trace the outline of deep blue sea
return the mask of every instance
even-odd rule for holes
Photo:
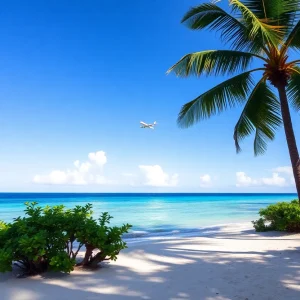
[[[179,234],[186,234],[199,231],[202,228],[221,224],[250,222],[257,219],[259,209],[264,207],[269,204],[281,201],[287,201],[297,198],[296,194],[95,194],[45,193],[0,193],[0,220],[7,221],[11,221],[18,216],[23,216],[24,202],[31,201],[37,202],[42,206],[63,204],[67,207],[72,207],[89,203],[93,205],[94,216],[97,217],[103,212],[109,212],[113,217],[111,225],[119,225],[123,223],[129,223],[133,225],[132,230],[128,238],[132,237],[163,236]]]

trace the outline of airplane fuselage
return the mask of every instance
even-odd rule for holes
[[[141,124],[140,128],[149,128],[154,129],[154,127],[156,124],[156,122],[155,122],[152,124],[148,124],[141,121],[140,124]]]

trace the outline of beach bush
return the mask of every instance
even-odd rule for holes
[[[259,211],[260,218],[256,221],[252,221],[254,227],[257,232],[270,231],[277,231],[300,232],[300,206],[298,200],[294,200],[290,202],[281,202],[274,204],[270,205],[267,207]]]
[[[116,226],[110,227],[109,225],[111,217],[107,212],[103,213],[98,220],[92,219],[92,204],[87,204],[84,206],[77,206],[71,209],[67,209],[64,205],[40,207],[37,202],[25,203],[25,217],[18,217],[11,223],[0,222],[0,272],[11,271],[13,263],[23,270],[22,275],[32,275],[44,272],[48,270],[64,272],[70,273],[76,265],[84,267],[94,267],[104,260],[116,260],[118,255],[121,250],[127,248],[126,244],[122,239],[122,235],[130,229],[132,225],[126,224],[120,227]],[[83,258],[79,259],[78,254],[81,249],[85,251]]]

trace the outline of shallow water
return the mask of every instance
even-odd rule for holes
[[[296,194],[73,194],[49,193],[45,194],[37,193],[0,193],[0,220],[7,221],[11,221],[18,216],[23,216],[24,202],[29,201],[35,201],[42,205],[54,205],[63,204],[67,207],[89,203],[93,205],[94,217],[100,216],[101,212],[108,212],[114,217],[111,221],[111,225],[119,225],[123,223],[129,223],[133,225],[132,231],[126,236],[137,238],[148,236],[164,236],[178,234],[188,234],[199,231],[199,228],[207,227],[220,224],[250,222],[258,218],[258,211],[269,204],[281,201],[289,201],[296,198]]]

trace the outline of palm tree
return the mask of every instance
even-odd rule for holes
[[[241,152],[240,143],[246,136],[254,133],[254,155],[262,154],[266,150],[267,140],[273,140],[277,129],[283,123],[299,200],[300,200],[300,161],[290,114],[289,105],[293,106],[296,110],[300,110],[300,60],[289,61],[289,51],[300,49],[300,0],[229,0],[229,6],[231,10],[229,13],[214,3],[206,3],[190,9],[182,20],[190,29],[197,30],[207,29],[214,30],[220,33],[221,40],[228,45],[227,50],[210,50],[193,53],[186,55],[167,71],[173,72],[179,77],[210,75],[227,75],[239,74],[217,85],[183,106],[178,117],[178,124],[182,127],[188,127],[206,118],[238,105],[244,105],[241,115],[234,129],[234,139],[237,152]],[[253,69],[249,68],[254,61],[262,63],[261,67]],[[257,71],[261,76],[260,80],[255,82],[252,75]],[[274,93],[275,88],[278,92],[278,98]]]

